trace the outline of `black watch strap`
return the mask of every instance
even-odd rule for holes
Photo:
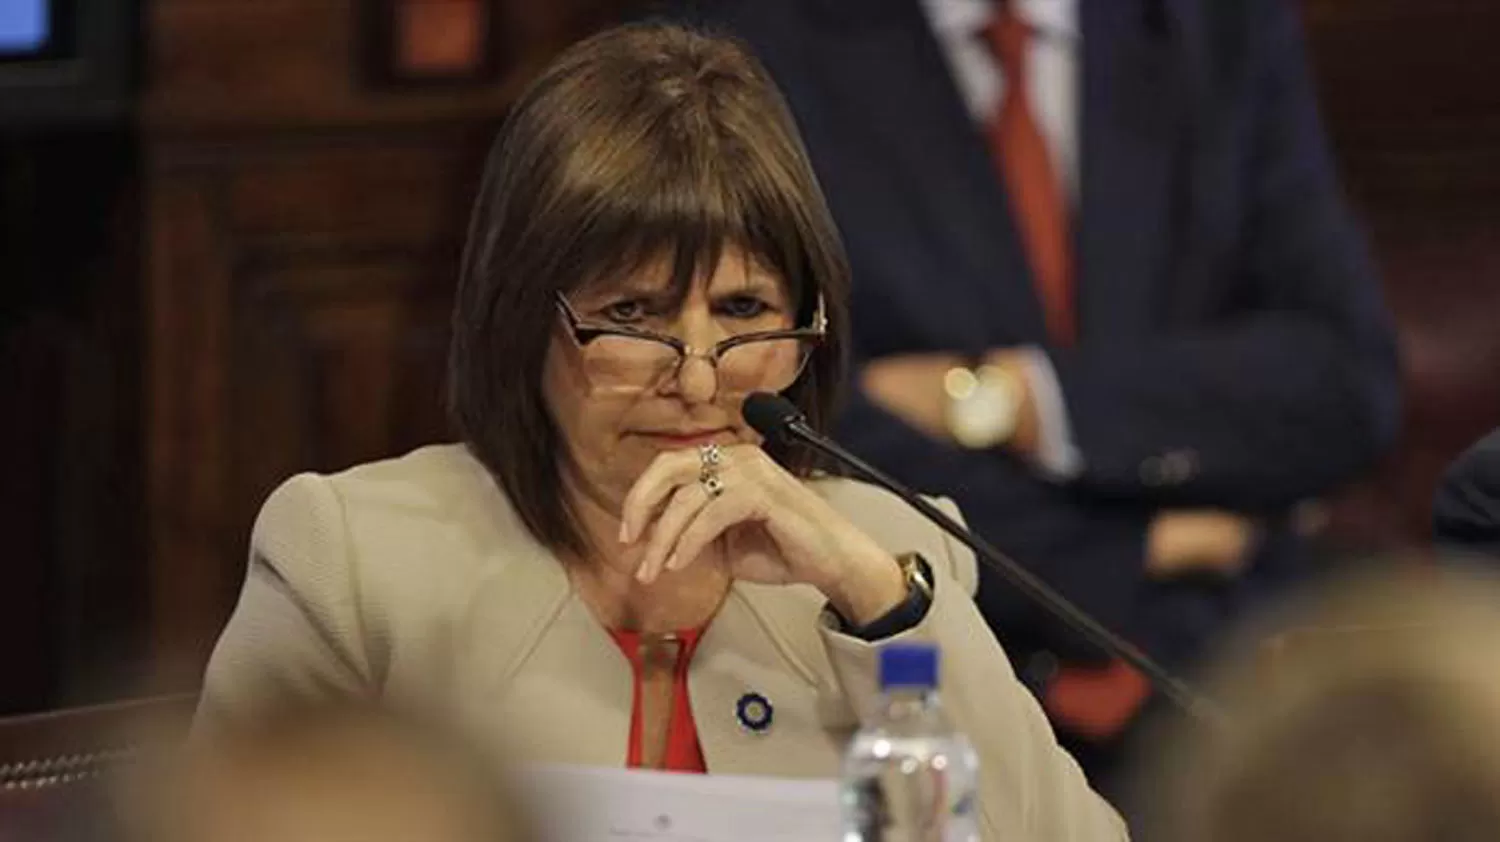
[[[839,615],[842,632],[868,642],[877,642],[909,630],[922,622],[932,604],[933,592],[931,568],[919,554],[914,553],[901,559],[908,587],[907,597],[885,614],[862,626],[854,626]]]

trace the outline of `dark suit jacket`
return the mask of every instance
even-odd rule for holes
[[[1500,428],[1486,436],[1460,456],[1446,471],[1435,498],[1433,514],[1434,536],[1437,544],[1444,547],[1476,551],[1500,558]]]
[[[1367,254],[1339,195],[1310,88],[1298,23],[1284,0],[1081,0],[1081,194],[1074,222],[1080,341],[1073,349],[1050,348],[1004,192],[980,131],[966,111],[917,0],[711,0],[694,4],[698,18],[745,38],[768,66],[790,102],[849,252],[854,272],[853,322],[857,357],[1031,344],[1044,347],[1056,368],[1074,437],[1087,463],[1081,477],[1054,485],[1005,455],[970,453],[929,440],[856,397],[841,430],[850,447],[923,489],[955,496],[973,526],[1107,623],[1169,660],[1187,655],[1243,597],[1294,568],[1294,538],[1275,526],[1296,501],[1317,496],[1364,468],[1393,437],[1398,417],[1395,347]],[[1159,508],[1215,505],[1262,514],[1271,524],[1250,577],[1234,586],[1149,582],[1143,574],[1144,531]],[[981,584],[980,604],[1009,647],[1086,654],[993,578]]]

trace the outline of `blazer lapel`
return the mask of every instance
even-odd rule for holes
[[[1079,324],[1081,335],[1093,341],[1135,336],[1151,329],[1154,317],[1161,312],[1173,255],[1179,192],[1174,164],[1183,149],[1187,81],[1162,0],[1080,0],[1083,53],[1080,138],[1081,195],[1077,235]]]
[[[833,689],[819,687],[811,671],[793,660],[776,642],[760,616],[761,591],[754,586],[736,584],[699,644],[688,678],[694,720],[709,771],[716,773],[785,776],[792,770],[801,777],[836,777],[844,738]],[[757,695],[770,707],[771,719],[764,729],[754,729],[742,719],[741,704],[750,704]],[[771,597],[784,604],[791,596],[784,587]]]
[[[534,748],[527,754],[550,762],[619,768],[627,759],[632,711],[634,702],[632,668],[626,658],[581,600],[571,594],[505,692],[506,709],[516,712],[510,724],[516,738]]]
[[[466,622],[464,664],[458,671],[467,681],[466,691],[455,694],[471,707],[463,717],[488,730],[519,759],[617,768],[626,762],[633,698],[633,678],[629,662],[574,592],[559,562],[548,551],[531,543],[532,556],[508,567],[507,574],[487,577],[475,586]]]
[[[974,343],[1038,338],[1045,335],[1044,321],[1006,196],[981,131],[965,108],[939,47],[917,3],[906,0],[870,0],[867,4],[841,4],[845,21],[825,24],[817,67],[831,92],[828,101],[847,107],[848,123],[859,126],[860,135],[846,140],[861,147],[869,169],[859,177],[891,179],[896,185],[878,195],[919,206],[912,218],[921,221],[903,235],[931,237],[928,247],[955,257],[952,276],[933,280],[935,293],[953,302],[955,321],[974,320]],[[995,336],[996,314],[1004,314],[1005,337]]]

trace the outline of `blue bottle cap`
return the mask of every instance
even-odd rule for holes
[[[937,688],[938,652],[936,645],[928,643],[902,643],[885,645],[880,651],[879,670],[880,686],[883,691],[898,688],[909,689],[933,689]]]

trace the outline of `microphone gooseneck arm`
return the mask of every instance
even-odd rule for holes
[[[979,559],[1032,601],[1109,655],[1124,661],[1147,678],[1157,690],[1194,719],[1220,726],[1227,724],[1228,718],[1218,705],[1169,672],[1145,652],[1113,632],[984,539],[893,478],[811,428],[796,407],[780,396],[761,393],[747,399],[744,414],[751,426],[771,440],[796,441],[854,470],[857,475],[895,494],[944,531],[974,551]]]

